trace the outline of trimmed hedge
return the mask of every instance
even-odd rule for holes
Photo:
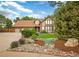
[[[33,35],[34,34],[36,34],[36,31],[33,29],[25,29],[21,31],[21,32],[24,37],[29,37]]]
[[[41,30],[41,33],[48,33],[44,30]]]

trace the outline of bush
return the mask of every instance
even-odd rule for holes
[[[24,43],[25,45],[25,39],[19,39],[19,43],[23,45]]]
[[[33,29],[25,29],[21,31],[22,35],[25,37],[29,37],[36,33],[37,32]]]
[[[34,29],[33,29],[30,30],[30,31],[32,35],[37,33],[36,32]]]
[[[11,48],[15,48],[19,46],[19,45],[18,41],[13,41],[11,44]]]
[[[35,35],[39,36],[39,33],[35,33]]]
[[[26,29],[22,30],[22,35],[25,37],[30,37],[32,35],[30,30]]]
[[[37,35],[33,34],[32,37],[32,39],[36,39],[37,37]]]
[[[41,33],[48,33],[44,30],[41,30]]]

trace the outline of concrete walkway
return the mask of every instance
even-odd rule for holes
[[[11,42],[16,41],[18,41],[21,37],[21,33],[0,33],[0,51],[3,51],[10,47]]]
[[[48,55],[35,53],[22,52],[17,52],[5,51],[6,49],[10,47],[11,42],[16,41],[18,41],[21,37],[21,33],[0,33],[0,57],[50,57],[52,55]]]
[[[4,51],[0,52],[0,57],[55,57],[53,55],[49,55],[36,53],[26,52],[11,52],[7,51]]]

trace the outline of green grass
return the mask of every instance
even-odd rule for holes
[[[41,34],[36,38],[54,38],[58,37],[54,34],[44,33],[46,34]]]

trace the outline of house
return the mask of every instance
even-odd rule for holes
[[[48,17],[48,18],[45,19],[41,21],[39,20],[21,20],[16,22],[13,26],[13,29],[14,27],[16,32],[17,32],[21,30],[21,29],[28,28],[33,28],[38,32],[42,31],[40,30],[45,30],[47,32],[52,33],[53,31],[53,23],[52,19]]]

